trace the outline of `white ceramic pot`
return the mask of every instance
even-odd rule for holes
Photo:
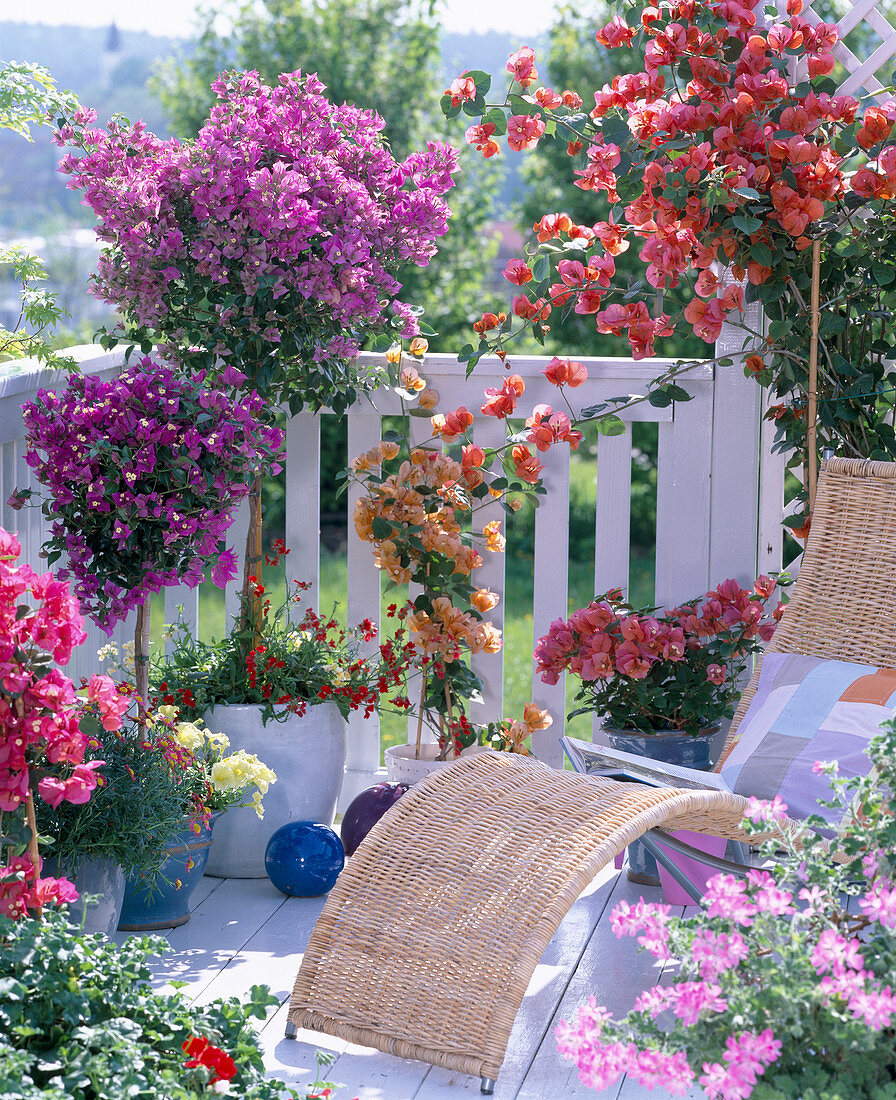
[[[262,707],[255,705],[218,705],[204,716],[205,725],[213,732],[222,732],[229,738],[231,750],[241,749],[254,754],[278,776],[264,797],[264,817],[260,820],[252,807],[230,810],[216,822],[206,873],[216,877],[266,878],[265,851],[269,838],[282,826],[293,821],[310,821],[332,825],[344,775],[346,754],[346,723],[334,702],[309,706],[304,716],[290,715],[283,721],[269,720],[265,726],[261,720]]]
[[[108,860],[96,859],[85,859],[80,862],[77,872],[73,872],[66,867],[65,861],[49,857],[43,860],[43,876],[65,878],[73,883],[79,894],[79,898],[68,906],[67,915],[69,923],[77,930],[87,933],[103,933],[109,937],[117,930],[125,889],[125,874],[118,865]],[[84,899],[93,897],[89,903]]]
[[[437,761],[436,757],[439,751],[437,745],[429,743],[420,745],[420,758],[416,759],[416,744],[406,744],[385,748],[384,755],[388,781],[412,784],[424,779],[434,771],[439,770],[451,764],[452,760]],[[489,750],[488,746],[473,745],[463,750],[461,756],[467,756]]]

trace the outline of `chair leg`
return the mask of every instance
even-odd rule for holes
[[[291,1020],[287,1020],[285,1028],[285,1038],[293,1040],[297,1037],[297,1028],[295,1023]]]
[[[480,1092],[484,1095],[493,1095],[495,1084],[495,1080],[490,1078],[482,1077],[481,1080],[481,1085]]]

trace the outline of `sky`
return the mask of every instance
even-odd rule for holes
[[[114,20],[121,30],[143,30],[162,35],[189,36],[192,28],[191,14],[195,6],[194,0],[153,0],[149,3],[125,0],[69,0],[28,0],[27,10],[2,17],[20,22],[98,26],[107,26]],[[446,30],[463,32],[494,30],[513,31],[523,35],[541,33],[550,25],[554,4],[545,0],[448,0],[443,9],[443,22]]]

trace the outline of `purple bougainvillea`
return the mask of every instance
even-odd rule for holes
[[[83,110],[62,125],[55,139],[80,151],[63,157],[61,168],[98,216],[98,235],[106,245],[93,280],[94,294],[119,307],[131,336],[146,344],[159,342],[166,357],[214,373],[225,363],[237,366],[267,402],[345,408],[372,380],[361,375],[356,360],[359,344],[373,331],[413,337],[419,331],[413,309],[399,300],[398,269],[408,263],[425,265],[436,251],[436,240],[446,232],[449,209],[441,196],[452,187],[458,158],[449,146],[435,142],[398,163],[382,138],[383,121],[373,112],[330,103],[318,78],[298,73],[281,75],[279,87],[267,87],[253,72],[226,74],[212,86],[219,100],[195,141],[161,140],[137,124],[114,119],[105,130],[94,128],[95,112]]]
[[[217,584],[226,583],[235,573],[234,555],[220,546],[235,509],[257,472],[276,471],[284,433],[264,422],[264,402],[255,394],[244,395],[238,402],[199,373],[187,377],[144,360],[133,365],[112,382],[75,374],[61,394],[43,390],[23,409],[29,447],[25,459],[45,488],[43,512],[52,519],[51,537],[44,545],[51,564],[65,553],[70,569],[57,571],[58,578],[72,577],[83,610],[108,631],[149,595],[172,583],[199,584],[208,565]],[[33,495],[27,490],[17,494],[18,504]],[[227,376],[223,383],[234,386],[240,379]]]

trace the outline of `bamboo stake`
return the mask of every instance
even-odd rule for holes
[[[255,577],[257,582],[261,582],[262,541],[261,492],[262,480],[260,475],[256,475],[252,482],[248,496],[249,516],[244,563],[240,624],[241,631],[252,625],[256,635],[253,645],[257,645],[260,640],[261,597],[250,591],[250,577]]]
[[[135,650],[135,683],[138,705],[138,722],[142,735],[146,732],[149,690],[148,679],[150,621],[151,609],[149,596],[138,606],[134,638]]]
[[[452,734],[453,716],[449,681],[446,680],[444,691],[446,701],[448,718],[448,739],[450,750],[450,759],[457,759],[457,754],[455,740]]]
[[[425,668],[420,671],[422,675],[421,694],[419,708],[416,738],[416,744],[415,759],[419,760],[420,758],[424,705],[426,694],[427,680]]]
[[[809,371],[806,443],[807,453],[807,482],[810,519],[813,512],[817,482],[817,454],[816,431],[817,409],[818,343],[819,338],[820,316],[819,300],[820,294],[820,242],[816,239],[812,246],[812,275],[810,305],[810,314],[811,330],[809,352]]]
[[[33,796],[32,792],[29,790],[25,802],[26,822],[31,832],[31,836],[29,842],[29,854],[36,873],[40,865],[40,860],[38,840],[38,834]]]

